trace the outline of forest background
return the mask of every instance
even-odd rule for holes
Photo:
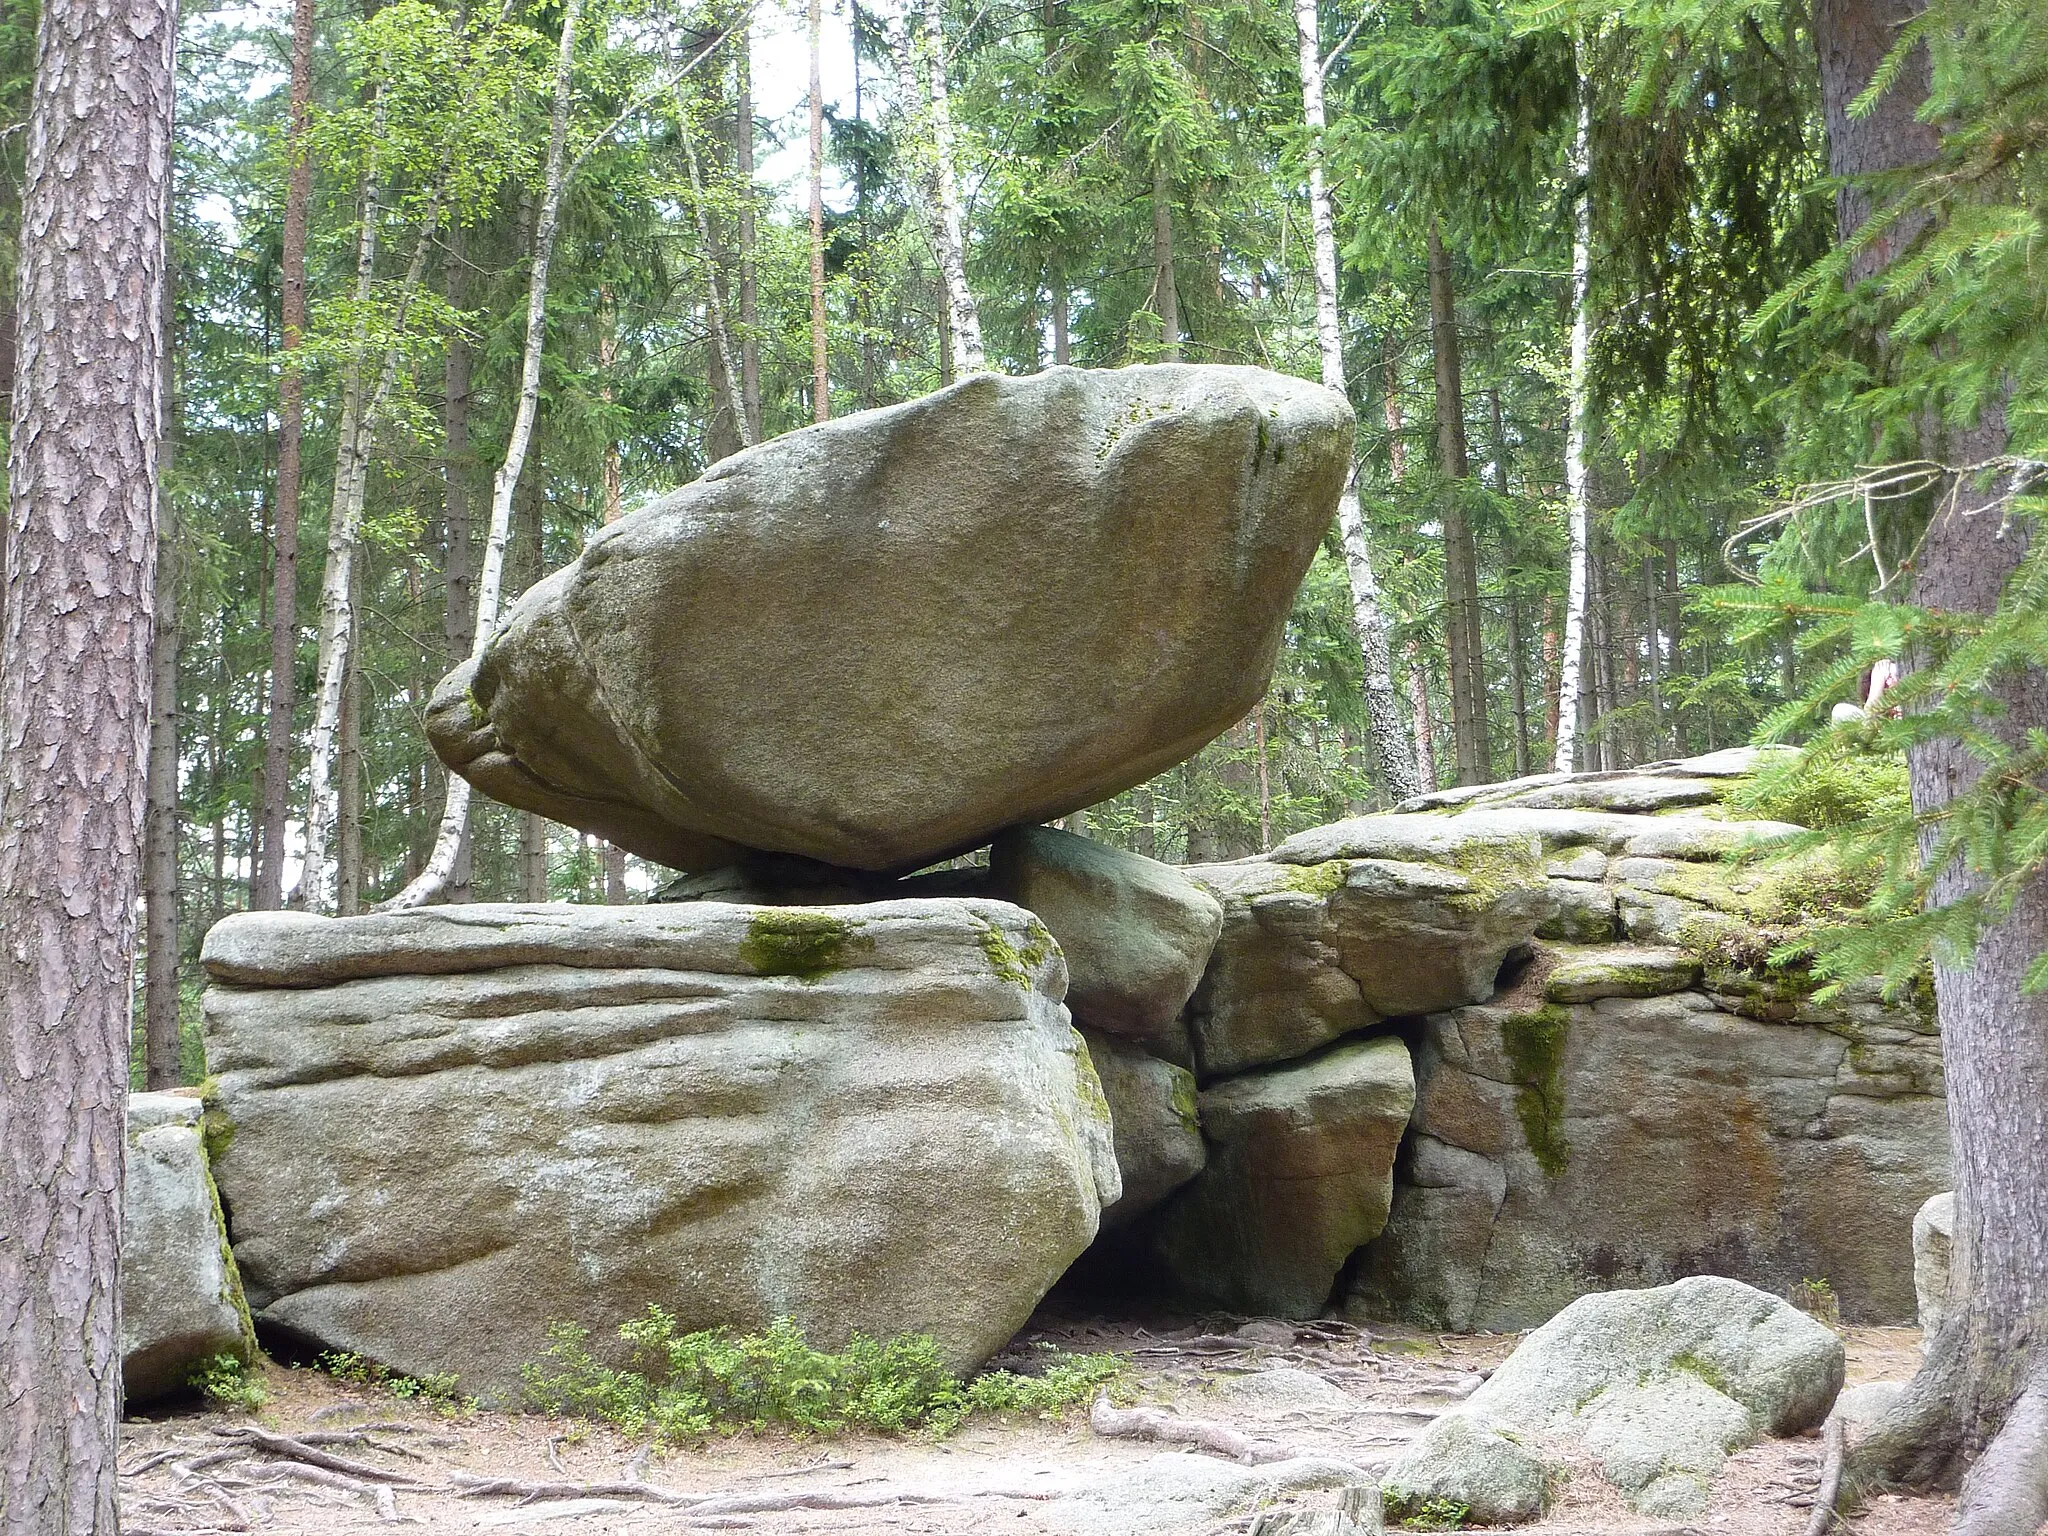
[[[1798,4],[1664,0],[1618,9],[1455,0],[1366,8],[1159,0],[841,1],[789,18],[755,5],[626,0],[188,8],[180,49],[168,442],[150,861],[153,1015],[182,1017],[186,1077],[200,1071],[193,1025],[197,940],[224,912],[293,900],[348,913],[398,893],[429,864],[446,787],[420,728],[432,684],[471,648],[495,492],[508,496],[507,596],[573,557],[589,531],[750,444],[824,416],[914,398],[966,372],[1170,360],[1249,363],[1328,378],[1318,339],[1313,164],[1333,194],[1341,364],[1359,420],[1358,495],[1406,742],[1425,786],[1548,769],[1563,729],[1578,767],[1611,768],[1800,729],[1896,642],[1868,614],[1912,562],[1927,488],[1798,500],[1798,488],[1902,457],[1879,423],[1965,412],[2002,387],[2023,457],[2040,373],[2016,338],[2039,326],[2028,58],[2042,19],[1994,2],[1936,18],[1985,44],[1939,51],[1929,110],[1998,131],[1920,201],[1963,198],[1945,254],[1891,273],[1884,296],[1842,286],[1846,260],[1810,26]],[[1166,859],[1225,859],[1400,797],[1375,756],[1346,543],[1334,529],[1299,598],[1271,693],[1248,719],[1171,773],[1072,820],[1092,835]],[[449,893],[456,899],[622,900],[661,877],[569,829],[480,801]],[[37,17],[9,0],[0,42],[0,304],[12,303],[19,145]],[[851,90],[772,118],[757,110],[755,71],[800,67],[800,24],[841,37]],[[1314,39],[1328,116],[1319,140],[1304,115],[1302,35]],[[303,879],[309,808],[333,854]],[[528,344],[537,252],[548,258],[537,348]],[[292,321],[293,243],[304,261],[306,321]],[[818,197],[770,174],[808,161]],[[294,20],[305,105],[293,128]]]

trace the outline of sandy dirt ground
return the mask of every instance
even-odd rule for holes
[[[1220,1492],[1211,1484],[1261,1473],[1182,1449],[1097,1435],[1082,1410],[1057,1421],[975,1419],[947,1438],[738,1436],[655,1453],[601,1426],[522,1414],[452,1413],[300,1368],[264,1367],[269,1402],[254,1417],[167,1406],[123,1426],[122,1483],[127,1536],[256,1531],[292,1536],[363,1531],[645,1536],[722,1529],[785,1533],[1000,1533],[1009,1536],[1249,1536],[1280,1528],[1304,1536],[1343,1531],[1334,1494]],[[1080,1318],[1047,1311],[1012,1346],[1012,1364],[1043,1348],[1121,1352],[1131,1365],[1116,1387],[1119,1400],[1225,1424],[1296,1455],[1382,1469],[1434,1415],[1458,1403],[1515,1344],[1513,1336],[1445,1336],[1212,1317],[1171,1325]],[[1683,1536],[1801,1536],[1820,1463],[1819,1439],[1768,1440],[1730,1459],[1708,1513],[1689,1528],[1653,1522],[1629,1510],[1590,1467],[1573,1469],[1533,1536],[1623,1532]],[[1914,1329],[1846,1329],[1850,1382],[1905,1378],[1918,1362]],[[1889,1496],[1852,1519],[1857,1536],[1931,1536],[1947,1526],[1947,1499]],[[519,1484],[589,1484],[574,1495],[531,1499],[472,1487],[495,1478]],[[1260,1513],[1277,1504],[1312,1517],[1291,1526]],[[288,1437],[297,1447],[264,1449],[263,1435]]]

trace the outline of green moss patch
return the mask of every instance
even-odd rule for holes
[[[1569,1038],[1570,1014],[1563,1007],[1547,1006],[1530,1013],[1506,1018],[1499,1027],[1516,1086],[1516,1112],[1530,1150],[1546,1178],[1562,1175],[1569,1163],[1569,1145],[1563,1130],[1564,1102],[1564,1052]]]
[[[1283,888],[1326,899],[1344,886],[1349,875],[1349,860],[1333,859],[1312,865],[1280,865],[1276,867],[1280,872]]]
[[[793,909],[773,909],[757,912],[740,947],[740,958],[759,976],[789,976],[805,982],[814,982],[845,967],[853,954],[872,950],[872,940],[859,932],[856,923],[826,913]]]

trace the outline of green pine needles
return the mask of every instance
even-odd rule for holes
[[[740,1334],[726,1328],[686,1332],[666,1310],[651,1304],[645,1314],[618,1329],[633,1362],[622,1368],[606,1365],[590,1354],[588,1329],[569,1323],[554,1324],[546,1356],[523,1370],[527,1398],[547,1413],[589,1417],[668,1444],[691,1442],[713,1434],[781,1428],[815,1435],[857,1430],[948,1434],[975,1412],[1055,1415],[1088,1399],[1123,1368],[1120,1357],[1049,1352],[1039,1375],[992,1370],[964,1382],[951,1371],[930,1335],[907,1335],[883,1342],[855,1333],[842,1352],[816,1350],[792,1321],[780,1319],[762,1333]]]

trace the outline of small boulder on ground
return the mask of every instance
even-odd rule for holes
[[[1945,1320],[1950,1306],[1955,1209],[1954,1192],[1941,1192],[1929,1198],[1916,1214],[1913,1224],[1914,1279],[1919,1326],[1924,1336],[1931,1337]]]
[[[990,851],[990,893],[1035,913],[1059,942],[1068,966],[1067,1006],[1079,1026],[1134,1040],[1153,1054],[1190,1066],[1189,1041],[1178,1017],[1201,978],[1223,923],[1222,904],[1172,866],[1058,829],[1028,825],[1000,833]]]
[[[1729,1453],[1763,1436],[1796,1434],[1822,1423],[1841,1388],[1845,1369],[1844,1345],[1832,1331],[1780,1299],[1728,1278],[1703,1275],[1651,1290],[1598,1293],[1580,1298],[1527,1338],[1461,1408],[1432,1424],[1386,1474],[1390,1494],[1444,1499],[1478,1508],[1501,1490],[1527,1487],[1526,1461],[1548,1442],[1575,1442],[1599,1458],[1603,1473],[1643,1514],[1681,1519],[1703,1511],[1711,1482]]]
[[[123,1382],[127,1402],[132,1406],[186,1389],[193,1373],[223,1354],[245,1363],[254,1359],[255,1342],[209,1166],[201,1130],[202,1106],[198,1098],[177,1093],[137,1093],[129,1096],[122,1263],[122,1326]]]
[[[1318,1316],[1346,1259],[1384,1227],[1391,1197],[1393,1160],[1414,1104],[1414,1078],[1407,1049],[1398,1038],[1342,1042],[1305,1060],[1219,1083],[1200,1094],[1199,1119],[1211,1146],[1208,1166],[1159,1212],[1153,1245],[1174,1287],[1191,1299],[1239,1312],[1286,1317]]]

